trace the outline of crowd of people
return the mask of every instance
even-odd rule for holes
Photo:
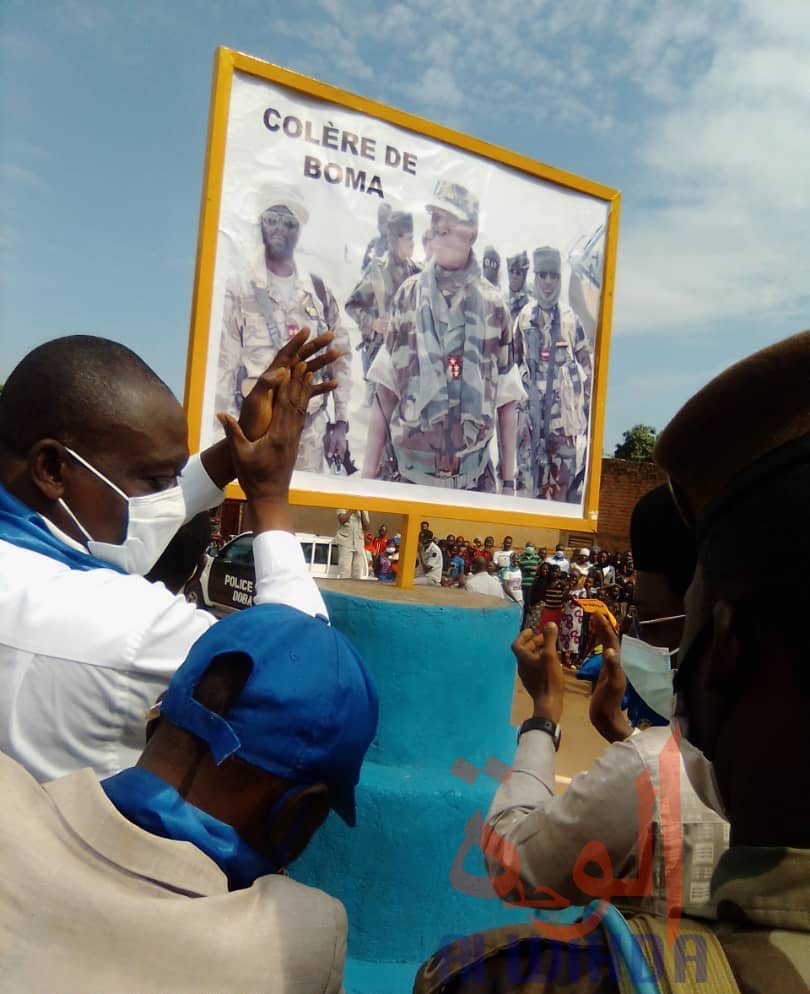
[[[288,489],[310,401],[335,387],[313,375],[336,359],[328,332],[308,345],[306,331],[293,336],[244,397],[239,419],[222,414],[225,439],[189,460],[184,411],[162,381],[133,352],[107,340],[71,335],[34,349],[10,374],[0,397],[0,772],[2,988],[12,991],[124,994],[285,991],[297,994],[342,991],[348,924],[341,903],[285,873],[332,810],[351,827],[361,767],[378,728],[378,697],[367,668],[349,641],[334,629],[292,529]],[[532,920],[457,939],[440,948],[415,977],[414,994],[494,994],[506,991],[613,994],[635,988],[755,994],[810,993],[810,782],[806,715],[809,697],[806,636],[800,624],[775,625],[762,607],[773,581],[750,550],[768,545],[777,518],[793,522],[793,555],[783,563],[783,579],[796,582],[810,553],[806,511],[810,493],[810,331],[765,348],[718,375],[679,411],[657,440],[655,458],[669,482],[640,501],[631,520],[632,555],[512,547],[487,536],[466,562],[457,534],[441,548],[423,521],[418,582],[441,583],[446,573],[478,593],[519,582],[529,623],[511,645],[533,713],[520,727],[515,758],[495,794],[479,841],[494,894],[527,910]],[[246,494],[254,534],[255,605],[220,622],[146,577],[183,523],[218,503],[235,475]],[[558,796],[553,787],[565,700],[564,612],[591,606],[600,659],[590,718],[610,744],[592,768]],[[658,724],[644,730],[624,698],[631,688]],[[596,590],[633,592],[621,642],[614,623],[626,600]],[[722,447],[711,428],[726,425]]]

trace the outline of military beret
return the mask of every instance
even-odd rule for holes
[[[729,506],[736,496],[767,485],[781,469],[810,459],[810,330],[773,344],[729,367],[694,395],[678,412],[658,437],[654,451],[654,461],[667,473],[680,509],[696,521],[714,516],[720,506]]]
[[[533,267],[535,272],[547,269],[551,269],[558,273],[561,271],[561,257],[560,252],[556,249],[548,246],[544,246],[535,249],[533,253]]]
[[[396,211],[391,214],[387,224],[387,230],[389,234],[395,237],[400,237],[401,235],[413,232],[413,217],[411,213],[400,211]]]
[[[478,198],[467,189],[461,185],[444,180],[438,180],[434,189],[433,200],[425,207],[429,212],[436,210],[443,210],[464,221],[474,225],[478,225],[479,207]]]
[[[527,252],[524,250],[514,256],[507,258],[507,270],[518,269],[525,272],[529,269],[529,261]]]

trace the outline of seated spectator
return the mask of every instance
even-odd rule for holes
[[[389,542],[387,526],[384,524],[378,528],[378,532],[376,537],[372,539],[372,551],[375,558],[386,548]]]
[[[394,566],[394,557],[396,554],[396,546],[391,543],[378,555],[375,574],[380,582],[390,583],[395,581],[396,577]]]
[[[483,556],[475,556],[472,561],[469,576],[465,577],[463,585],[467,591],[501,599],[505,597],[502,585],[495,576],[490,575],[487,571],[487,563]]]
[[[418,562],[414,578],[414,584],[421,585],[440,585],[442,576],[443,556],[438,546],[433,540],[433,533],[429,530],[423,530],[420,535],[420,546],[418,552]]]
[[[453,583],[451,585],[457,583],[460,577],[464,573],[465,565],[465,560],[459,553],[458,546],[454,544],[451,548],[451,552],[448,570],[448,576]]]
[[[163,690],[195,640],[217,620],[145,577],[184,521],[222,501],[222,488],[234,475],[230,449],[224,440],[189,460],[185,413],[167,387],[139,357],[120,344],[87,336],[71,336],[48,342],[29,353],[8,376],[0,398],[0,672],[6,692],[0,717],[0,748],[43,782],[87,766],[105,776],[135,763],[143,744],[143,713]],[[288,343],[242,404],[240,422],[247,436],[259,439],[267,429],[267,395],[282,387],[291,392],[290,373],[303,357],[314,371],[335,358],[335,351],[311,358],[333,338],[327,334],[307,345],[304,330]],[[257,603],[264,601],[279,552],[291,540],[269,534],[254,543]],[[293,389],[297,398],[331,389],[328,383],[304,388],[302,379]],[[252,514],[251,480],[245,489]],[[287,445],[292,421],[280,441]]]

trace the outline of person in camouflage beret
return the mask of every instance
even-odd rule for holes
[[[360,279],[345,302],[345,310],[357,324],[361,334],[363,372],[365,377],[381,345],[388,322],[394,295],[404,280],[418,272],[420,267],[413,261],[414,242],[412,213],[397,211],[391,214],[386,228],[387,250],[382,256],[372,256]],[[374,402],[374,385],[369,383],[367,398],[368,405]]]
[[[431,218],[433,262],[426,270],[405,280],[394,297],[390,322],[383,336],[383,344],[367,376],[377,386],[376,403],[372,408],[363,472],[367,478],[385,478],[438,487],[493,492],[498,488],[489,445],[497,433],[503,493],[514,495],[516,403],[525,397],[515,362],[511,324],[500,292],[483,278],[472,248],[478,233],[479,208],[477,198],[463,186],[441,179],[436,185],[432,203],[426,206]]]
[[[697,568],[685,598],[686,613],[675,679],[675,724],[686,771],[698,796],[731,823],[731,845],[718,862],[710,887],[718,921],[704,924],[686,916],[676,918],[675,950],[682,936],[693,934],[691,968],[682,957],[680,972],[693,974],[692,986],[659,984],[658,990],[704,991],[708,994],[808,994],[810,988],[810,772],[807,737],[810,677],[806,631],[801,623],[776,623],[762,605],[768,603],[773,579],[749,549],[773,545],[774,521],[790,521],[792,554],[781,567],[798,588],[810,553],[810,394],[810,332],[803,332],[755,353],[721,373],[687,402],[658,437],[653,460],[666,472],[675,501],[697,542]],[[414,994],[489,994],[516,990],[559,994],[613,994],[631,989],[617,979],[615,952],[603,930],[569,942],[543,939],[534,924],[492,929],[444,946],[421,968],[414,984]],[[552,653],[543,646],[528,678],[535,690],[535,712],[563,693]],[[662,935],[655,921],[642,915],[643,933]],[[657,948],[665,957],[672,946],[661,940]],[[641,989],[656,991],[649,979]]]
[[[583,493],[592,379],[592,354],[585,332],[573,311],[560,305],[561,258],[558,249],[543,246],[533,252],[534,275],[537,299],[526,304],[519,313],[515,326],[516,351],[528,399],[520,408],[518,416],[518,486],[527,496],[578,504]]]
[[[347,450],[348,408],[351,390],[351,358],[349,337],[340,320],[340,309],[332,294],[316,274],[299,274],[295,260],[295,252],[301,228],[308,221],[309,213],[296,190],[279,187],[259,193],[259,226],[264,247],[261,255],[249,272],[228,282],[226,287],[217,381],[215,410],[238,416],[243,400],[279,350],[302,328],[309,328],[311,339],[327,331],[335,333],[334,343],[341,355],[329,366],[315,375],[321,380],[337,380],[337,388],[334,393],[334,422],[331,422],[325,395],[313,398],[309,405],[296,463],[296,470],[324,472],[326,462],[343,461]],[[217,421],[216,430],[222,432]]]
[[[534,292],[528,281],[527,276],[530,266],[527,252],[523,250],[514,256],[507,258],[507,266],[509,285],[508,305],[513,322],[525,305],[534,300]]]

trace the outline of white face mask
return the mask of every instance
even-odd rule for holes
[[[665,719],[669,719],[673,710],[673,695],[671,658],[677,650],[672,650],[651,645],[635,637],[624,635],[621,641],[621,665],[635,690],[647,706]]]
[[[145,574],[152,568],[186,519],[186,502],[180,485],[148,495],[129,497],[99,471],[66,445],[65,448],[71,456],[119,495],[127,504],[127,528],[124,540],[121,544],[112,544],[94,540],[63,499],[58,501],[87,540],[88,551],[93,555],[132,574]]]

